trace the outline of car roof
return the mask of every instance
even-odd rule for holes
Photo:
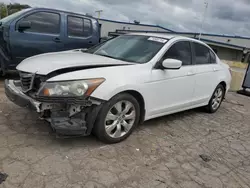
[[[165,34],[151,33],[142,33],[144,32],[140,33],[135,32],[137,33],[130,32],[132,33],[128,33],[127,35],[136,35],[145,36],[156,37],[168,39],[169,39],[176,37],[170,34]]]
[[[157,37],[166,39],[170,40],[171,39],[182,39],[196,42],[202,44],[206,46],[208,46],[207,44],[201,41],[196,39],[183,36],[177,36],[169,34],[161,33],[144,33],[146,32],[138,33],[137,32],[135,33],[132,32],[125,35],[138,35],[142,36]]]

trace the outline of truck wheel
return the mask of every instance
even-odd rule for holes
[[[225,93],[225,89],[223,85],[219,84],[216,88],[210,100],[208,106],[207,104],[206,108],[209,113],[215,113],[219,108],[223,100]]]
[[[140,112],[140,107],[138,101],[130,94],[123,93],[115,96],[105,103],[99,113],[97,117],[93,131],[97,138],[102,141],[109,144],[116,143],[120,142],[124,140],[131,134],[133,130],[139,122]]]
[[[6,72],[5,69],[4,63],[2,58],[0,56],[0,76],[4,76]]]

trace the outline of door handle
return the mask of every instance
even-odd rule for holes
[[[193,72],[188,72],[187,75],[190,76],[195,75],[195,73]]]
[[[90,44],[92,44],[92,41],[87,42]]]
[[[214,72],[219,71],[217,68],[213,68],[213,70]]]
[[[57,37],[53,39],[54,42],[59,43],[61,42],[60,38],[57,38]]]

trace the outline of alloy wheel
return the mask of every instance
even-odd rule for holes
[[[216,110],[220,105],[222,101],[223,95],[223,93],[222,88],[218,88],[215,92],[212,100],[212,106],[213,110]]]
[[[106,132],[110,137],[114,138],[118,138],[122,137],[128,133],[131,129],[135,121],[136,117],[136,111],[134,105],[130,102],[125,100],[117,102],[113,107],[111,107],[106,116],[105,121],[105,128]]]

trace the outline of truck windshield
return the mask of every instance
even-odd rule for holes
[[[106,42],[88,50],[89,51],[86,52],[95,54],[125,61],[137,63],[145,63],[151,60],[157,53],[165,44],[168,40],[166,39],[155,37],[146,36],[134,35],[124,35],[110,40]]]
[[[13,19],[14,19],[23,13],[31,9],[24,9],[20,11],[19,11],[8,16],[0,20],[1,23],[5,23],[11,21]]]

